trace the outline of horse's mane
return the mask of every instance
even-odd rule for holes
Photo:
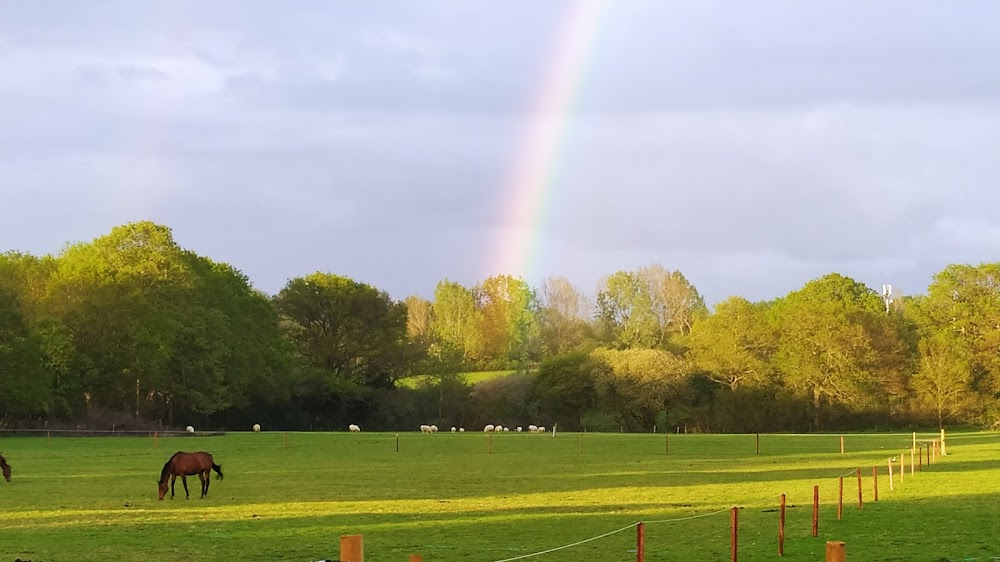
[[[4,466],[7,464],[5,459],[1,453],[0,455],[0,466]]]
[[[172,463],[175,457],[182,453],[177,452],[165,463],[162,469],[160,477],[160,482],[165,481],[169,475],[169,470]]]

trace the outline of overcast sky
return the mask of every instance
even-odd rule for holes
[[[948,264],[1000,260],[1000,1],[704,1],[617,0],[603,7],[589,42],[558,153],[560,164],[537,229],[536,266],[527,271],[497,271],[498,237],[509,230],[509,178],[523,150],[546,79],[557,71],[553,54],[577,9],[572,2],[544,1],[100,1],[0,1],[0,249],[56,254],[66,242],[90,241],[129,221],[152,220],[170,227],[181,246],[240,268],[262,290],[275,293],[292,277],[324,270],[368,282],[399,298],[415,293],[429,297],[444,277],[470,286],[495,273],[519,274],[536,286],[545,276],[563,275],[590,294],[604,275],[656,263],[684,272],[711,304],[736,293],[755,300],[776,298],[829,271],[843,273],[878,289],[890,282],[907,294],[924,293],[933,275]]]

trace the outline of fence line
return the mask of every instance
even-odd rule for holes
[[[690,516],[670,519],[647,521],[642,522],[647,525],[651,524],[668,523],[691,520],[697,519],[714,515],[721,513],[730,511],[731,508],[724,508],[717,511]]]
[[[558,551],[577,546],[616,534],[636,526],[638,522],[635,522],[616,530],[597,536],[586,539],[573,543],[537,552],[505,559],[496,561],[494,562],[509,562],[528,558]]]

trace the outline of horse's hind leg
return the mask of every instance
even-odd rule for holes
[[[183,485],[186,495],[186,499],[189,499],[189,495],[188,486],[186,480],[186,475],[181,475]]]
[[[175,484],[177,476],[178,475],[171,475],[171,499],[173,499],[175,495]]]

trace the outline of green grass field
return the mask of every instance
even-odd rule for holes
[[[467,384],[474,384],[495,378],[506,376],[516,373],[516,370],[499,370],[495,371],[479,371],[475,372],[459,373],[458,376],[463,378]],[[437,377],[430,375],[415,375],[398,381],[399,386],[407,388],[417,388],[424,384],[431,384],[436,383]]]
[[[753,435],[670,435],[668,455],[664,435],[578,434],[496,434],[491,441],[482,433],[399,434],[399,453],[395,434],[289,433],[287,450],[280,432],[160,438],[156,447],[149,437],[0,437],[0,448],[15,471],[11,483],[0,481],[0,562],[21,558],[35,562],[133,560],[170,561],[309,561],[338,558],[340,534],[363,534],[368,562],[404,561],[417,552],[427,561],[498,561],[568,544],[624,528],[620,533],[530,559],[541,561],[635,561],[635,521],[646,521],[646,561],[729,561],[729,508],[740,505],[739,561],[777,559],[778,495],[788,494],[785,560],[822,561],[825,540],[845,540],[850,561],[953,561],[1000,556],[999,436],[995,433],[952,434],[948,441],[948,455],[889,490],[885,460],[909,447],[909,435],[847,435],[842,456],[837,435],[761,435],[758,456]],[[185,500],[178,481],[178,499],[157,501],[156,482],[163,463],[176,450],[212,451],[226,475],[223,481],[213,480],[207,500],[199,500],[197,478],[190,478],[193,499]],[[845,478],[844,518],[836,520],[837,477],[863,467],[865,507],[858,511],[856,478]],[[810,537],[812,486],[821,486],[820,537]],[[880,502],[872,502],[872,464],[880,466]],[[702,515],[694,519],[655,523]]]

